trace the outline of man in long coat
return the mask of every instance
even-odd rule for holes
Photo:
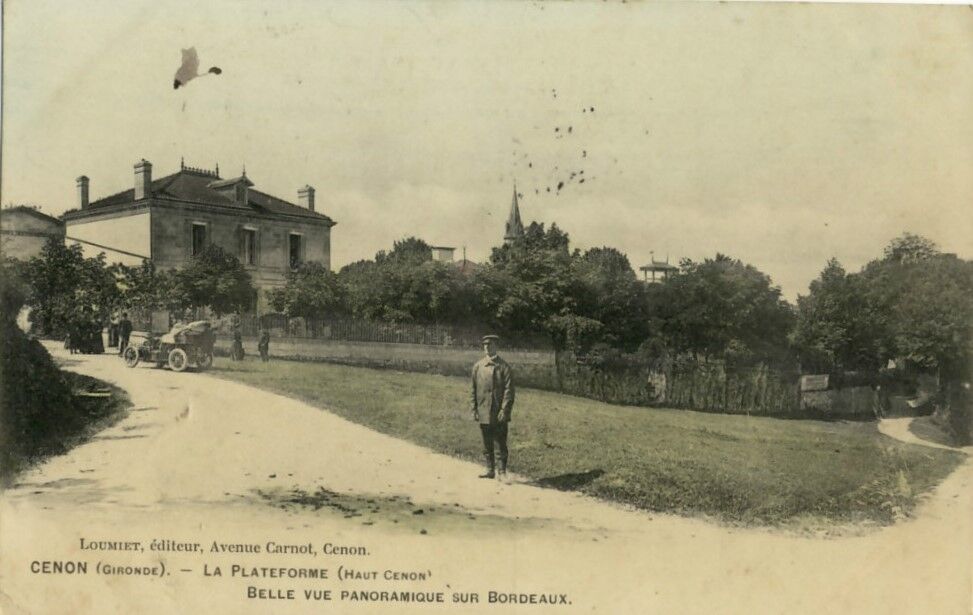
[[[479,478],[505,478],[508,459],[507,436],[514,400],[514,389],[511,367],[497,354],[499,337],[495,335],[487,335],[482,338],[485,356],[473,366],[472,375],[471,413],[473,420],[479,424],[483,441],[486,472]],[[495,460],[495,447],[499,454]]]
[[[127,312],[123,312],[120,320],[118,324],[118,340],[119,356],[124,355],[124,351],[129,346],[130,338],[133,328],[133,323],[129,320]]]

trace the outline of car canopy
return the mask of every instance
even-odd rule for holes
[[[177,324],[173,326],[169,333],[163,335],[160,339],[161,342],[171,344],[185,342],[189,338],[200,336],[210,332],[212,327],[210,321],[196,321],[186,324]]]

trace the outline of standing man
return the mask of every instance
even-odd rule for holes
[[[269,362],[269,353],[270,333],[267,328],[263,328],[258,343],[258,348],[262,362]]]
[[[119,355],[122,356],[129,343],[130,336],[133,328],[131,321],[129,320],[127,312],[123,312],[121,318],[118,323],[118,337]]]
[[[119,319],[117,313],[113,313],[110,318],[110,321],[108,327],[108,346],[114,348],[118,347],[119,341],[118,329]]]
[[[472,379],[471,415],[473,420],[478,422],[483,440],[486,471],[480,478],[505,478],[508,458],[507,438],[508,428],[514,401],[514,389],[511,367],[498,354],[499,337],[495,335],[486,335],[482,339],[485,356],[472,367]],[[494,454],[495,446],[499,449],[499,469],[496,463]]]
[[[231,358],[235,361],[240,361],[244,360],[245,353],[242,341],[242,330],[240,322],[235,322],[233,330],[233,344],[231,350]]]

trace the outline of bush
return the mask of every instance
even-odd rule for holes
[[[946,427],[956,445],[964,446],[973,443],[973,393],[971,393],[969,382],[954,382],[947,383],[946,392],[936,409],[936,415]]]
[[[73,396],[74,389],[87,389],[106,386],[97,380],[59,370],[47,351],[38,341],[27,336],[7,317],[0,320],[0,423],[0,484],[8,482],[16,472],[39,458],[64,452],[77,440],[107,417],[114,415],[128,401],[118,389],[110,399],[87,400]]]

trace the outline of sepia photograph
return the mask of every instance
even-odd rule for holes
[[[2,132],[0,136],[0,614],[341,613],[925,614],[970,615],[973,607],[973,5],[763,2],[215,0],[5,0],[2,7]]]

